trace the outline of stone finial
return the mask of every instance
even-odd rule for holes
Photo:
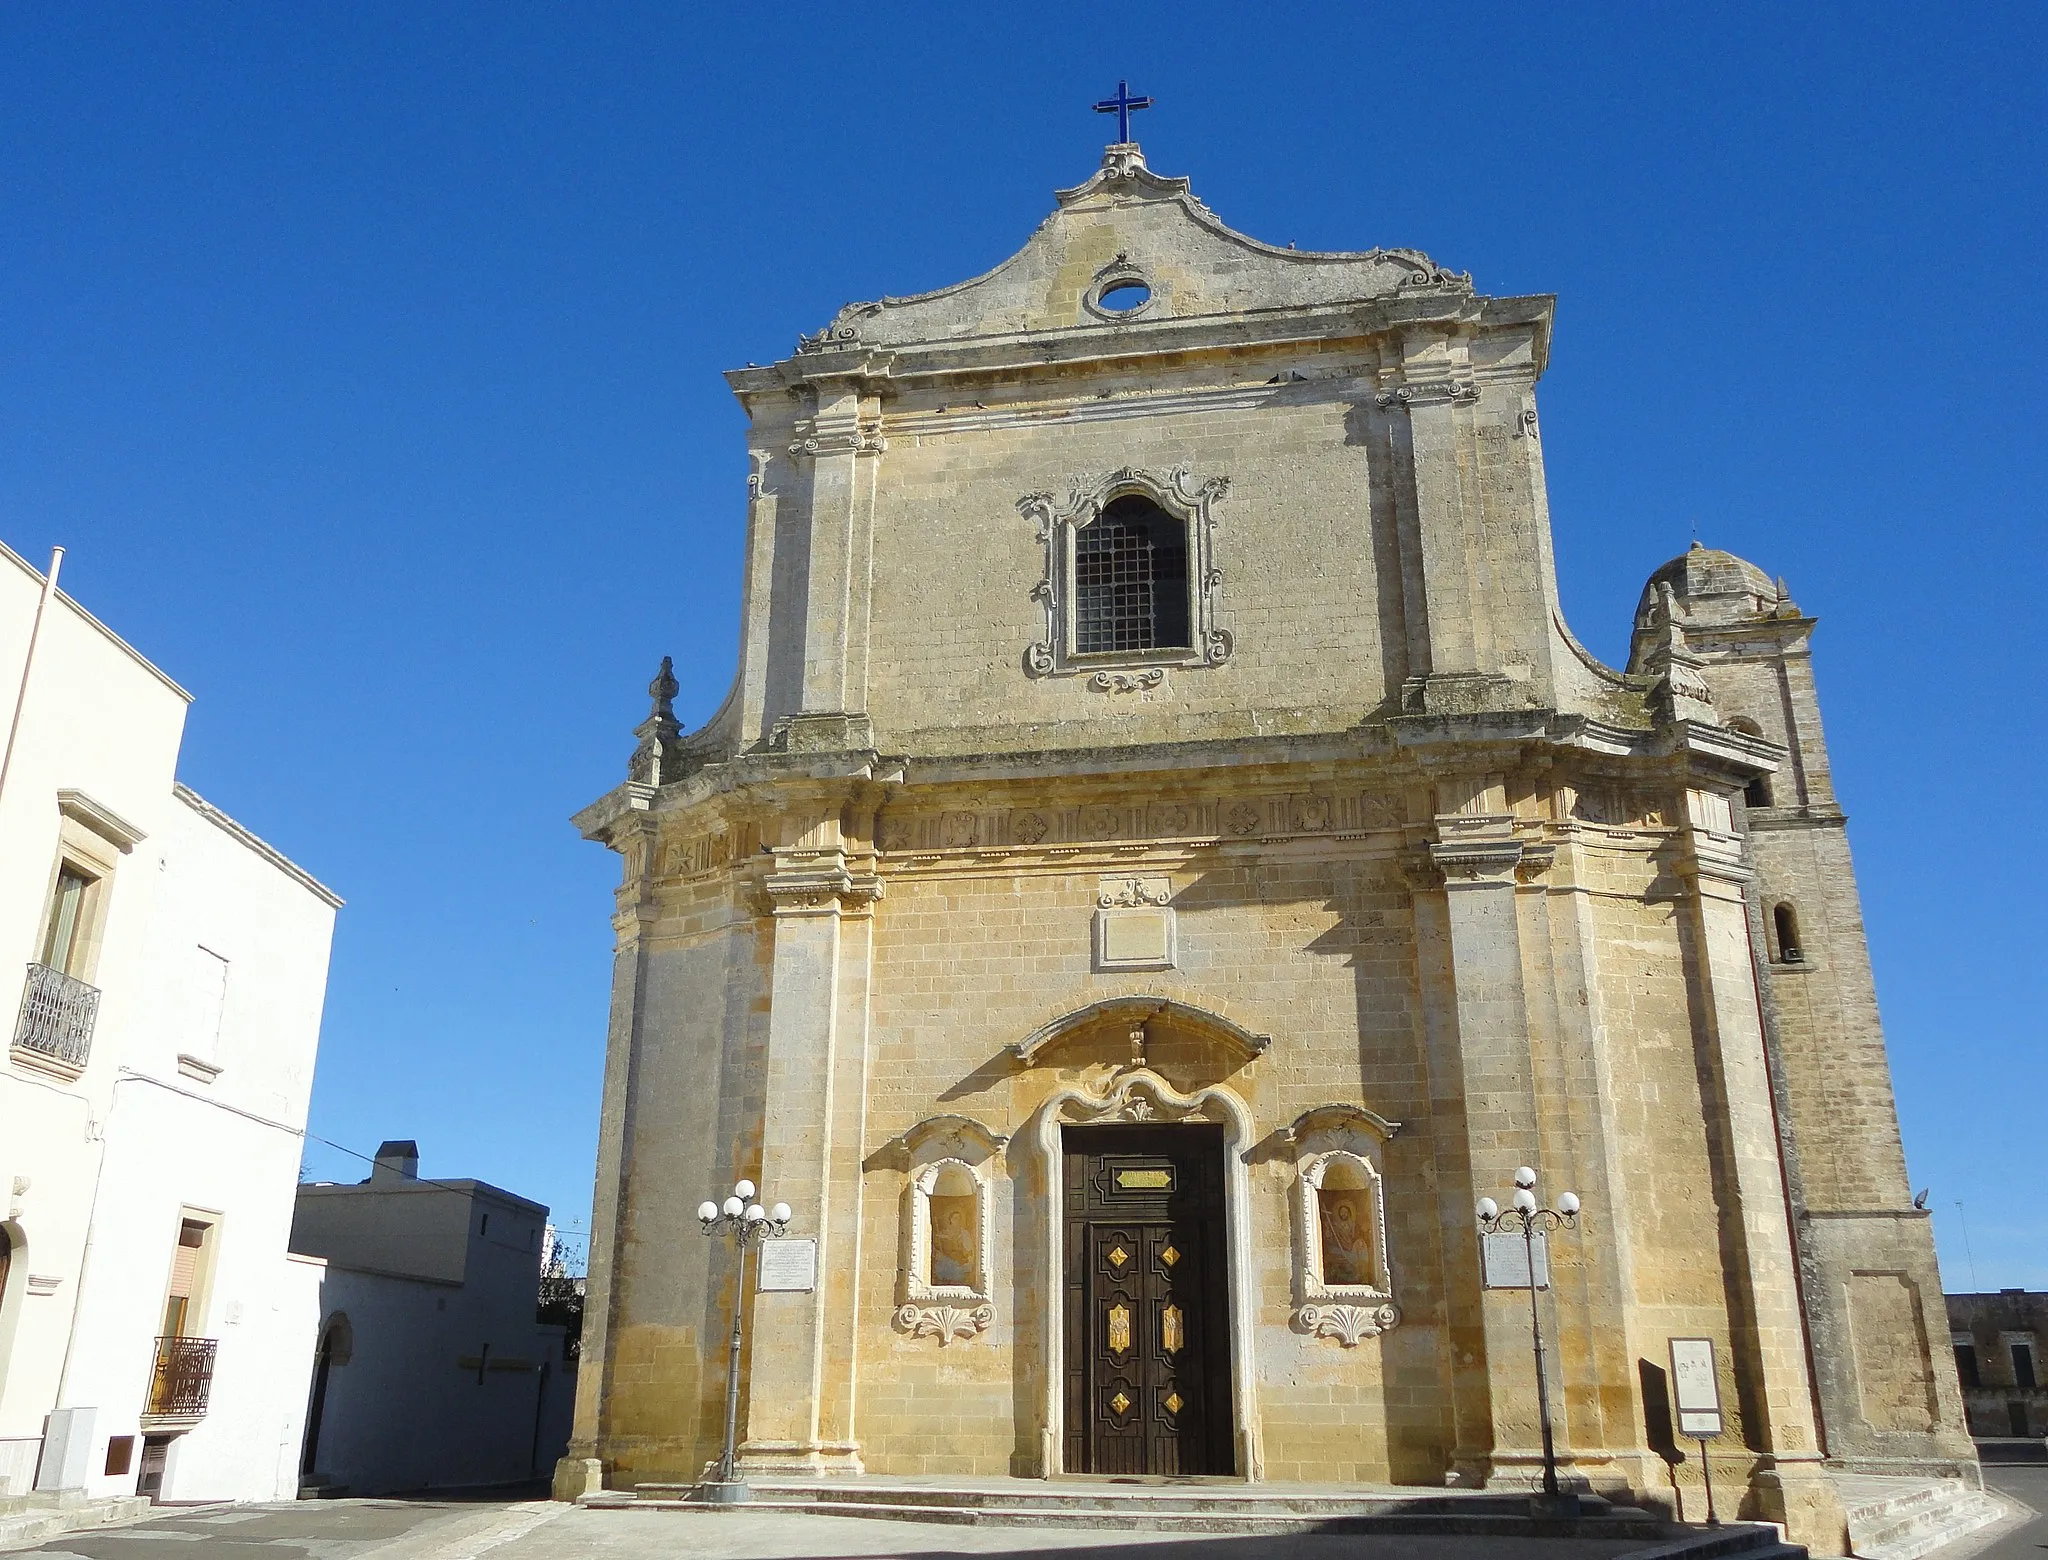
[[[1638,629],[1638,668],[1660,679],[1651,695],[1651,703],[1660,721],[1684,719],[1712,722],[1716,719],[1711,693],[1701,673],[1703,659],[1689,649],[1677,599],[1668,580],[1655,581],[1651,600]]]
[[[672,657],[663,656],[658,674],[649,684],[648,691],[653,702],[650,716],[634,730],[640,740],[629,764],[629,781],[657,786],[679,777],[681,766],[680,740],[681,729],[673,711],[673,700],[680,687],[673,674]]]
[[[672,657],[663,656],[657,676],[649,683],[648,692],[653,701],[653,716],[659,718],[674,719],[673,698],[680,691],[679,684],[673,674]]]

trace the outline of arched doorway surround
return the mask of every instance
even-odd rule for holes
[[[1243,1098],[1226,1086],[1214,1083],[1184,1095],[1148,1067],[1132,1066],[1098,1082],[1064,1084],[1037,1109],[1034,1129],[1025,1136],[1040,1159],[1045,1188],[1042,1236],[1048,1269],[1045,1296],[1056,1297],[1065,1293],[1064,1248],[1061,1225],[1064,1207],[1062,1125],[1123,1121],[1170,1122],[1200,1120],[1221,1123],[1224,1138],[1225,1228],[1235,1446],[1238,1475],[1251,1482],[1263,1478],[1251,1329],[1254,1318],[1249,1206],[1249,1174],[1243,1156],[1254,1140],[1251,1114]],[[1063,1470],[1062,1397],[1067,1367],[1062,1305],[1042,1304],[1042,1358],[1047,1362],[1039,1421],[1040,1471],[1046,1477]]]

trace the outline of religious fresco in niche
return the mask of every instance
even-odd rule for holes
[[[1292,1324],[1304,1337],[1336,1339],[1348,1349],[1399,1324],[1401,1311],[1393,1303],[1392,1276],[1386,1244],[1384,1183],[1358,1131],[1347,1123],[1328,1119],[1320,1126],[1311,1125],[1300,1145],[1310,1153],[1300,1171],[1298,1301]],[[1343,1107],[1325,1107],[1302,1118],[1354,1116],[1369,1127],[1378,1119]],[[1335,1140],[1353,1145],[1316,1151],[1318,1145]],[[1390,1137],[1394,1124],[1377,1123],[1378,1130]]]
[[[1322,1276],[1325,1283],[1334,1286],[1371,1286],[1376,1280],[1372,1235],[1375,1218],[1372,1192],[1363,1185],[1336,1186],[1329,1183],[1350,1167],[1334,1167],[1316,1195],[1322,1244]]]
[[[985,1174],[958,1157],[926,1162],[911,1177],[907,1209],[910,1223],[900,1302],[892,1318],[897,1329],[915,1338],[937,1337],[942,1347],[985,1331],[996,1319],[991,1297],[992,1265],[990,1186]],[[998,1148],[1005,1139],[990,1135],[977,1123],[950,1117],[960,1130],[937,1140],[943,1146],[962,1147],[961,1133],[981,1136],[983,1149]]]
[[[929,1199],[931,1236],[929,1282],[933,1286],[972,1286],[976,1279],[978,1240],[976,1225],[977,1198],[972,1190],[948,1194],[935,1189]]]

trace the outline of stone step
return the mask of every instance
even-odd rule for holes
[[[751,1511],[964,1525],[1100,1529],[1196,1534],[1279,1535],[1314,1533],[1484,1536],[1506,1540],[1548,1536],[1665,1541],[1653,1554],[1690,1557],[1739,1556],[1744,1560],[1803,1560],[1805,1550],[1782,1543],[1776,1528],[1738,1523],[1717,1530],[1683,1529],[1647,1511],[1588,1498],[1588,1514],[1577,1522],[1533,1520],[1526,1494],[1469,1492],[1439,1495],[1405,1491],[1358,1495],[1266,1488],[1134,1488],[1022,1482],[1017,1489],[832,1483],[754,1483],[752,1500],[742,1506],[711,1506],[687,1500],[689,1485],[642,1484],[633,1490],[588,1495],[582,1503],[597,1509],[661,1509],[681,1511]]]
[[[920,1506],[983,1510],[1051,1509],[1103,1514],[1232,1514],[1318,1516],[1366,1516],[1390,1513],[1431,1516],[1467,1515],[1527,1517],[1528,1495],[1522,1492],[1476,1492],[1438,1493],[1415,1490],[1357,1492],[1232,1484],[1126,1484],[1019,1481],[1013,1488],[875,1483],[752,1481],[755,1503]],[[1581,1496],[1584,1515],[1653,1521],[1651,1514],[1632,1508],[1616,1508],[1599,1496]],[[635,1486],[640,1501],[687,1500],[691,1485],[650,1483]]]
[[[1957,1480],[1926,1480],[1875,1496],[1865,1495],[1845,1503],[1851,1551],[1862,1560],[1915,1560],[2003,1518],[2008,1510],[1996,1497]]]
[[[24,1546],[68,1533],[138,1520],[151,1512],[151,1502],[145,1497],[130,1496],[86,1501],[70,1492],[10,1498],[11,1511],[0,1515],[0,1549]]]
[[[1464,1535],[1510,1541],[1536,1537],[1589,1537],[1593,1540],[1665,1540],[1659,1547],[1628,1555],[1628,1560],[1662,1556],[1671,1560],[1711,1560],[1717,1556],[1739,1556],[1739,1560],[1806,1560],[1806,1550],[1783,1543],[1776,1528],[1756,1523],[1732,1523],[1718,1529],[1682,1529],[1634,1507],[1615,1507],[1607,1514],[1576,1521],[1537,1521],[1528,1516],[1528,1497],[1496,1497],[1493,1509],[1402,1510],[1405,1501],[1353,1501],[1350,1511],[1292,1511],[1292,1505],[1322,1503],[1314,1497],[1217,1497],[1211,1511],[1177,1511],[1125,1495],[1049,1505],[1021,1505],[1006,1498],[986,1506],[896,1499],[908,1490],[860,1490],[860,1499],[838,1499],[838,1494],[805,1487],[805,1499],[780,1499],[786,1491],[756,1487],[755,1501],[722,1507],[677,1499],[688,1486],[674,1484],[659,1492],[603,1492],[581,1502],[599,1511],[689,1511],[693,1513],[763,1513],[1001,1527],[1141,1527],[1150,1533],[1234,1533],[1238,1535],[1291,1535],[1295,1533],[1404,1533],[1408,1535]],[[1457,1497],[1478,1507],[1488,1497]],[[1445,1505],[1426,1498],[1414,1505]]]

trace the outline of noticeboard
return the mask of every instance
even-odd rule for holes
[[[816,1287],[817,1263],[817,1241],[813,1238],[786,1238],[765,1241],[760,1248],[757,1287],[761,1292],[813,1292]]]
[[[1679,1434],[1690,1439],[1703,1439],[1719,1436],[1724,1430],[1713,1341],[1707,1338],[1670,1338],[1669,1343],[1674,1406],[1677,1412]]]

